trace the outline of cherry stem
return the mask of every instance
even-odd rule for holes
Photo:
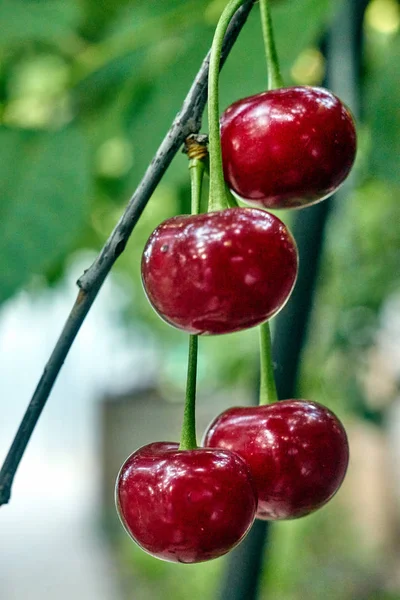
[[[260,335],[260,392],[259,405],[265,405],[277,401],[278,398],[273,369],[271,336],[269,322],[265,322],[259,327]]]
[[[182,450],[190,450],[197,448],[195,416],[196,387],[197,375],[198,335],[189,335],[189,342],[188,367],[187,376],[186,395],[181,437],[179,449]]]
[[[197,367],[198,345],[198,335],[189,335],[189,341],[188,364],[187,374],[186,393],[180,444],[179,450],[191,450],[197,448],[196,429],[196,418],[195,414],[196,400]],[[191,208],[192,214],[199,214],[201,203],[202,183],[206,164],[207,156],[191,158],[189,162],[189,168],[191,183],[191,195],[192,203]]]
[[[222,210],[230,207],[231,201],[226,190],[223,172],[220,133],[219,110],[219,69],[222,46],[225,34],[228,28],[230,22],[238,9],[244,4],[244,0],[231,0],[225,8],[217,25],[212,45],[210,59],[208,85],[208,110],[209,132],[210,174],[209,202],[208,211]]]
[[[264,43],[268,69],[268,90],[284,87],[284,85],[280,70],[278,56],[274,36],[270,5],[270,0],[260,0],[260,5],[261,19]]]
[[[206,167],[205,163],[203,159],[194,158],[189,161],[189,166],[191,182],[191,210],[192,214],[199,214],[200,210],[201,200],[201,194],[203,178]]]
[[[269,322],[266,322],[259,327],[260,335],[260,390],[259,405],[265,405],[277,401],[278,398],[273,369],[271,336]],[[270,0],[260,0],[261,21],[268,69],[268,90],[284,87],[284,85],[280,70],[278,56],[274,36],[270,7]]]

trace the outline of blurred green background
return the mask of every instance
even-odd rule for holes
[[[211,42],[214,28],[226,0],[0,0],[0,303],[10,302],[21,289],[34,296],[46,287],[59,285],[74,257],[101,249],[174,117]],[[379,600],[400,598],[400,525],[397,487],[381,497],[376,489],[384,486],[378,478],[387,462],[388,424],[399,396],[399,346],[392,333],[399,330],[400,294],[400,8],[397,0],[370,0],[364,23],[365,50],[361,86],[363,112],[358,123],[359,150],[355,173],[356,188],[335,206],[328,228],[311,330],[304,356],[299,395],[330,405],[345,421],[354,440],[354,471],[341,499],[302,521],[277,525],[273,530],[264,580],[265,597],[277,600],[361,599]],[[127,324],[135,324],[147,339],[161,348],[156,387],[164,398],[183,400],[187,337],[161,322],[146,302],[140,283],[140,256],[147,237],[162,219],[190,209],[187,158],[178,155],[152,198],[125,251],[115,266],[129,299],[119,317]],[[198,600],[215,597],[225,559],[187,568],[155,561],[133,546],[106,506],[104,523],[112,541],[126,599],[165,598]],[[272,4],[276,36],[285,82],[320,85],[325,75],[325,61],[318,48],[323,35],[342,4],[328,0],[278,0]],[[252,331],[206,340],[201,346],[199,384],[202,394],[209,397],[222,391],[227,395],[239,386],[251,398],[257,374],[257,335]],[[221,80],[221,110],[236,99],[265,89],[267,76],[257,5],[223,69]],[[370,480],[357,477],[365,461],[379,463]],[[363,499],[373,507],[362,509]]]

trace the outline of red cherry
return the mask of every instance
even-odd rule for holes
[[[173,562],[192,563],[214,559],[226,553],[239,543],[252,525],[255,516],[256,500],[254,485],[247,466],[239,456],[226,450],[215,449],[200,449],[181,451],[176,443],[161,442],[147,445],[134,452],[125,462],[118,476],[116,487],[116,502],[121,521],[132,538],[146,551],[156,557]]]
[[[150,237],[145,248],[142,261],[142,281],[149,301],[161,317],[169,323],[192,334],[218,334],[234,332],[260,324],[275,315],[283,306],[291,293],[296,279],[298,267],[298,256],[295,241],[286,227],[278,218],[261,210],[246,208],[232,208],[205,214],[173,217],[159,225]]]
[[[221,119],[221,135],[224,175],[229,187],[241,198],[256,206],[274,209],[307,206],[328,197],[337,189],[347,176],[354,162],[356,151],[356,134],[354,121],[347,107],[331,92],[322,88],[304,87],[291,87],[268,91],[237,101],[224,112]]]
[[[344,478],[348,464],[349,454],[347,436],[342,425],[335,415],[324,406],[309,401],[299,400],[287,400],[257,407],[237,407],[229,409],[215,419],[205,434],[204,445],[210,447],[218,447],[237,452],[248,464],[257,488],[258,496],[257,517],[261,519],[289,519],[301,517],[321,507],[336,493]]]

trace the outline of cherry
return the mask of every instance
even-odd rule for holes
[[[187,563],[200,562],[216,558],[226,553],[239,543],[252,525],[257,504],[254,485],[247,466],[239,456],[226,450],[212,449],[179,450],[176,443],[160,442],[147,445],[134,452],[125,462],[117,478],[116,491],[117,508],[123,525],[135,542],[151,555],[169,561]]]
[[[328,197],[337,189],[347,176],[354,162],[356,151],[356,135],[354,121],[347,107],[331,92],[322,88],[306,87],[290,87],[270,90],[235,102],[223,114],[221,120],[221,135],[224,175],[229,187],[242,199],[256,206],[274,209],[307,206]]]
[[[260,210],[248,208],[233,208],[206,214],[173,217],[159,225],[150,237],[145,248],[142,261],[142,279],[145,291],[150,302],[160,316],[169,323],[192,334],[219,334],[232,332],[255,326],[270,318],[280,310],[290,295],[296,279],[298,267],[298,256],[295,241],[286,227],[277,217]]]
[[[257,517],[261,519],[290,519],[304,516],[322,506],[336,493],[344,478],[348,464],[349,454],[347,438],[344,428],[335,415],[325,407],[313,402],[301,400],[287,400],[256,407],[236,407],[228,409],[213,421],[205,435],[204,445],[208,447],[218,447],[237,452],[248,464],[257,487],[258,497]]]

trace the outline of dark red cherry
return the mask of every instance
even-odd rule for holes
[[[178,450],[178,444],[163,442],[146,445],[135,452],[125,462],[118,476],[116,487],[116,503],[121,520],[127,531],[137,544],[153,556],[170,561],[186,563],[194,563],[216,558],[226,553],[238,544],[246,534],[253,522],[257,503],[254,485],[247,466],[239,456],[226,450],[214,449]]]
[[[309,401],[299,400],[285,400],[268,405],[256,407],[237,407],[229,409],[215,419],[205,434],[204,445],[208,447],[218,447],[237,452],[248,464],[257,487],[258,499],[257,517],[261,519],[292,519],[306,515],[324,505],[336,492],[342,483],[347,469],[349,454],[347,437],[343,426],[334,414],[324,406]]]
[[[274,209],[307,206],[328,197],[337,189],[347,176],[354,162],[356,151],[356,134],[354,121],[347,107],[331,92],[322,88],[306,87],[289,87],[261,93],[235,102],[223,114],[221,120],[221,135],[224,175],[229,187],[241,198],[256,206]]]
[[[296,279],[298,267],[298,256],[295,241],[286,227],[277,217],[260,210],[248,208],[233,208],[206,214],[173,217],[156,228],[147,243],[142,260],[142,281],[149,301],[161,317],[169,323],[192,334],[218,334],[234,332],[260,324],[275,315],[283,306],[291,293]]]

